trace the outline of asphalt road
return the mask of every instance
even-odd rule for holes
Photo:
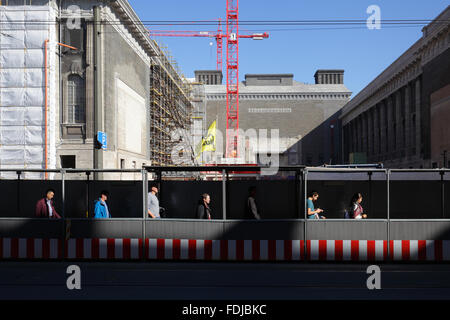
[[[198,262],[168,263],[163,262],[121,263],[82,262],[78,263],[54,262],[48,263],[38,262],[0,262],[0,300],[35,299],[79,299],[88,300],[92,299],[173,300],[268,300],[384,299],[450,299],[450,265],[397,265],[389,264],[381,265],[381,290],[368,290],[366,283],[369,276],[366,271],[369,264],[357,265],[353,264],[229,263],[210,263]],[[79,265],[81,272],[81,290],[69,290],[65,284],[70,275],[66,273],[68,265]]]

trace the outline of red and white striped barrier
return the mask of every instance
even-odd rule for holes
[[[229,260],[246,261],[262,261],[266,260],[271,261],[293,261],[304,260],[304,240],[197,240],[175,239],[146,239],[147,259],[164,260],[218,260],[225,261]]]
[[[309,260],[328,261],[384,261],[388,260],[395,261],[450,261],[450,241],[446,240],[391,240],[389,243],[389,260],[388,257],[388,248],[387,241],[381,240],[307,240],[307,256]]]
[[[450,240],[391,240],[388,247],[388,241],[382,240],[306,240],[306,248],[303,240],[199,240],[177,239],[145,239],[145,259],[156,260],[206,260],[229,261],[300,261],[304,260],[319,261],[450,261]],[[143,259],[143,239],[70,239],[64,242],[65,248],[65,259],[95,259],[124,260]],[[63,243],[62,239],[8,238],[0,238],[0,259],[62,259]]]
[[[266,260],[273,261],[297,261],[306,259],[312,261],[385,261],[389,260],[400,261],[450,261],[450,241],[434,240],[396,240],[390,241],[390,252],[388,260],[388,241],[384,240],[306,240],[306,254],[303,240],[202,240],[158,239],[146,239],[147,259],[164,260],[235,260],[262,261]]]
[[[396,261],[450,261],[450,240],[390,240],[390,259]]]
[[[62,241],[59,239],[44,239],[26,238],[28,239],[20,238],[0,238],[0,259],[58,259],[62,258]]]
[[[141,259],[143,250],[142,243],[142,239],[69,239],[66,243],[66,258],[71,259],[122,259],[126,260]]]
[[[381,240],[307,240],[307,257],[313,261],[382,261],[387,259],[387,241]]]

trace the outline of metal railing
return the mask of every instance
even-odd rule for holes
[[[141,175],[141,179],[132,181],[142,181],[142,198],[143,218],[147,218],[147,199],[149,179],[147,174],[152,173],[154,177],[153,181],[157,183],[161,190],[160,195],[165,191],[160,186],[164,183],[163,174],[170,172],[176,174],[171,176],[172,180],[177,177],[177,173],[196,173],[191,176],[192,180],[198,180],[202,173],[216,173],[216,181],[222,181],[222,202],[223,220],[227,220],[227,206],[229,199],[229,181],[239,178],[239,173],[244,172],[249,172],[256,181],[262,177],[258,174],[267,167],[255,166],[222,166],[218,166],[186,167],[163,167],[151,166],[140,169],[65,169],[53,170],[31,169],[0,169],[0,173],[5,172],[15,173],[19,183],[24,181],[21,177],[24,172],[59,174],[61,185],[62,215],[65,216],[66,184],[67,177],[71,174],[86,174],[88,182],[103,181],[98,179],[99,175],[107,173],[132,173]],[[363,169],[359,168],[355,169],[337,168],[293,166],[284,166],[279,168],[279,173],[290,172],[294,173],[296,190],[295,195],[296,210],[298,219],[307,219],[307,206],[306,202],[309,185],[308,175],[312,173],[324,173],[328,174],[345,173],[351,174],[356,173],[368,173],[369,193],[371,187],[372,177],[374,173],[380,173],[385,176],[386,186],[386,219],[389,221],[391,217],[391,195],[392,173],[432,173],[440,175],[440,180],[432,180],[440,183],[441,214],[440,218],[445,220],[445,181],[444,177],[446,173],[450,173],[450,169]],[[303,200],[304,212],[300,213],[300,200],[303,195]],[[90,180],[91,173],[95,174],[93,180]],[[57,180],[45,180],[48,181],[59,181]],[[369,194],[369,201],[372,200]],[[277,179],[276,175],[273,179]]]
[[[67,197],[66,190],[67,175],[78,173],[86,173],[88,180],[91,173],[95,176],[94,180],[100,175],[106,173],[133,173],[141,175],[142,187],[142,218],[112,218],[117,221],[137,221],[142,224],[141,237],[144,242],[147,234],[147,223],[153,220],[148,217],[148,208],[147,199],[149,183],[148,175],[153,174],[153,180],[161,187],[164,183],[163,177],[165,172],[187,173],[216,172],[216,177],[222,184],[222,207],[223,213],[221,221],[229,221],[229,182],[239,178],[239,173],[246,172],[251,172],[256,180],[261,178],[259,174],[265,167],[255,166],[204,166],[202,167],[145,167],[141,169],[112,170],[94,169],[72,169],[50,170],[26,169],[14,169],[0,170],[0,172],[12,172],[17,174],[17,180],[22,182],[21,175],[25,172],[42,173],[46,172],[60,175],[62,208],[61,233],[61,239],[65,241],[70,238],[67,227],[71,221],[86,220],[85,218],[67,218],[65,210]],[[450,169],[375,169],[315,168],[290,166],[278,168],[280,173],[291,172],[295,180],[295,197],[297,218],[291,219],[264,219],[256,223],[273,223],[277,221],[294,221],[303,222],[303,236],[306,251],[306,240],[310,240],[308,233],[308,226],[313,223],[322,223],[318,221],[307,220],[307,199],[309,184],[308,176],[314,173],[324,173],[328,174],[335,173],[367,173],[369,185],[374,174],[381,174],[385,176],[386,190],[386,218],[380,219],[367,219],[366,222],[375,221],[385,223],[388,244],[391,239],[391,224],[399,222],[450,222],[444,215],[439,219],[391,219],[391,193],[392,173],[407,173],[411,172],[439,174],[441,186],[441,208],[443,215],[445,211],[445,180],[445,175],[449,173]],[[42,221],[42,218],[0,218],[0,221]],[[191,219],[183,219],[163,218],[162,221],[170,221],[177,222],[194,221]],[[331,223],[336,222],[354,222],[354,220],[336,219],[327,219],[326,221]],[[192,179],[199,178],[198,174],[193,174]],[[304,209],[302,212],[300,200],[304,204]],[[239,219],[231,219],[236,222],[243,221]],[[165,188],[160,188],[162,193]]]

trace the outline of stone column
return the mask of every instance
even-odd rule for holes
[[[404,131],[405,135],[404,139],[405,143],[404,150],[405,148],[405,157],[408,158],[410,157],[410,146],[411,148],[410,141],[410,124],[411,120],[410,107],[411,103],[410,102],[410,87],[409,83],[406,87],[405,92],[405,126]]]
[[[366,111],[365,114],[365,129],[366,127],[365,134],[365,149],[367,157],[368,157],[370,151],[369,146],[369,137],[370,133],[369,126],[369,111]]]
[[[395,150],[393,149],[394,145],[393,122],[394,102],[393,98],[394,99],[393,95],[390,95],[387,99],[388,102],[386,111],[387,113],[387,123],[388,129],[387,146],[388,151],[387,152],[387,159],[391,159],[393,157],[392,152]]]
[[[345,143],[344,145],[346,150],[346,153],[344,153],[345,158],[351,151],[351,133],[350,122],[348,122],[345,126],[346,130]]]
[[[358,145],[358,152],[362,152],[362,115],[360,114],[357,119],[358,125],[357,135]]]
[[[342,154],[341,161],[343,163],[345,163],[346,153],[347,155],[348,137],[348,126],[346,125],[342,125],[341,145]]]
[[[415,83],[416,88],[415,93],[416,105],[415,103],[416,123],[416,143],[415,148],[416,146],[415,154],[420,160],[421,158],[421,80],[422,79],[418,78]]]
[[[353,134],[352,123],[351,121],[347,124],[349,128],[348,131],[348,138],[349,142],[348,147],[348,153],[354,152],[353,151]]]
[[[367,144],[366,143],[366,115],[367,114],[363,113],[360,115],[361,119],[361,152],[365,153]]]
[[[379,111],[379,107],[380,106],[376,105],[373,107],[374,113],[374,122],[373,126],[374,138],[374,145],[373,143],[374,151],[374,160],[378,162],[379,156],[378,152],[379,148],[379,143],[380,143],[378,135],[379,121],[379,117],[378,115]]]
[[[395,152],[395,159],[399,159],[401,154],[400,150],[403,148],[401,136],[402,136],[402,134],[401,127],[402,129],[401,120],[402,122],[401,115],[401,109],[400,111],[401,105],[401,90],[397,90],[395,94],[396,103],[395,104],[396,125],[396,131]]]
[[[386,103],[386,99],[384,99],[380,104],[380,130],[381,128],[380,140],[381,150],[379,151],[380,155],[380,156],[385,154],[386,152],[386,144],[388,143],[386,135],[386,126],[387,124],[385,120],[386,120],[386,110],[387,106]]]
[[[86,139],[94,139],[95,134],[94,131],[94,73],[94,61],[93,56],[94,52],[93,45],[93,25],[88,23],[86,33],[86,78],[85,82],[86,92],[85,100],[86,130]]]
[[[372,159],[373,157],[373,107],[369,109],[367,113],[368,119],[368,130],[367,149],[368,150],[367,153],[368,159]]]

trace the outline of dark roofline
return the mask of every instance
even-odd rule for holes
[[[325,72],[329,73],[333,72],[334,73],[343,73],[346,71],[343,69],[318,69],[315,74],[320,73],[318,72],[322,72],[326,73]]]
[[[245,77],[277,77],[294,77],[294,74],[245,74]]]
[[[194,70],[194,73],[203,72],[211,72],[222,73],[222,71],[220,70]]]

